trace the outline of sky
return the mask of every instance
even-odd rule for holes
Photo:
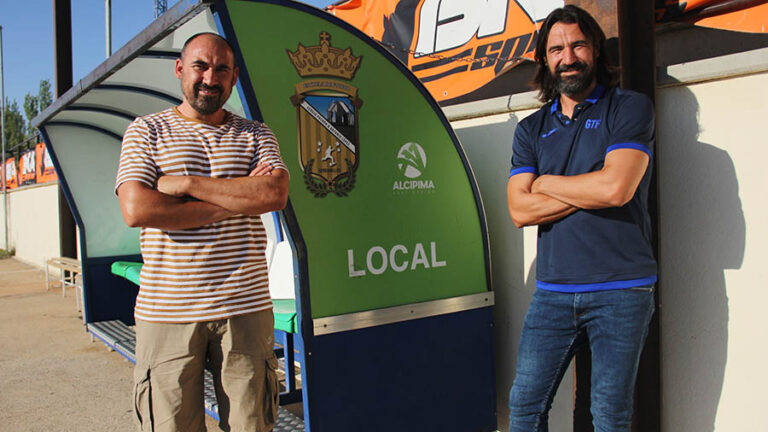
[[[12,103],[16,99],[23,114],[24,97],[28,93],[37,96],[40,80],[48,79],[54,86],[53,11],[53,0],[0,0],[0,25],[2,29],[2,68],[5,97]],[[75,83],[88,74],[106,59],[105,0],[71,0],[72,16],[73,70],[73,82]],[[112,0],[112,53],[116,51],[154,21],[154,0]],[[337,0],[306,0],[302,3],[322,8],[337,2]],[[167,0],[168,8],[176,4],[178,0]]]

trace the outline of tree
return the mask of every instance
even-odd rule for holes
[[[38,109],[40,113],[47,108],[51,104],[53,99],[51,89],[51,84],[49,80],[45,79],[40,81],[38,96]]]
[[[38,106],[38,98],[27,93],[24,100],[24,109],[27,120],[28,128],[27,133],[28,137],[34,134],[34,130],[31,125],[31,120],[37,116],[39,112]]]
[[[13,103],[6,97],[4,114],[6,148],[7,150],[16,146],[25,140],[25,121],[17,103],[14,99]]]
[[[26,137],[31,138],[37,133],[37,129],[32,127],[32,121],[35,117],[52,103],[51,85],[49,80],[40,80],[38,95],[34,96],[29,93],[25,94],[24,106],[28,127],[26,131]]]

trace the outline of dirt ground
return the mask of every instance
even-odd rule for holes
[[[0,432],[99,431],[131,432],[136,430],[133,420],[131,389],[132,385],[132,364],[115,352],[111,352],[99,341],[91,342],[75,304],[74,291],[70,288],[63,299],[58,283],[46,292],[44,271],[12,259],[0,259]],[[215,421],[206,416],[208,431],[219,431]]]

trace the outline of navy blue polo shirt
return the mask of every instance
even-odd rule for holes
[[[652,284],[656,281],[657,268],[651,245],[651,227],[647,204],[651,167],[650,163],[632,199],[625,206],[593,210],[583,209],[552,223],[538,226],[537,287],[544,289],[563,292],[583,292],[627,288]],[[612,151],[627,148],[645,152],[652,158],[654,139],[654,112],[650,100],[642,94],[617,88],[608,88],[598,85],[587,100],[575,107],[572,120],[561,113],[558,98],[519,123],[514,136],[511,176],[528,172],[540,175],[578,175],[602,169],[607,154]]]

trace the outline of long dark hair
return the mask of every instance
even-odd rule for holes
[[[539,90],[539,100],[546,103],[555,99],[559,94],[555,84],[555,80],[552,76],[546,64],[546,50],[548,37],[552,27],[559,22],[570,24],[578,24],[581,31],[591,42],[597,53],[596,63],[598,83],[607,86],[614,86],[618,80],[618,69],[612,65],[606,49],[606,37],[599,25],[589,13],[574,5],[567,5],[551,12],[544,21],[538,34],[535,50],[535,60],[537,64],[537,70],[531,82],[532,87]]]

